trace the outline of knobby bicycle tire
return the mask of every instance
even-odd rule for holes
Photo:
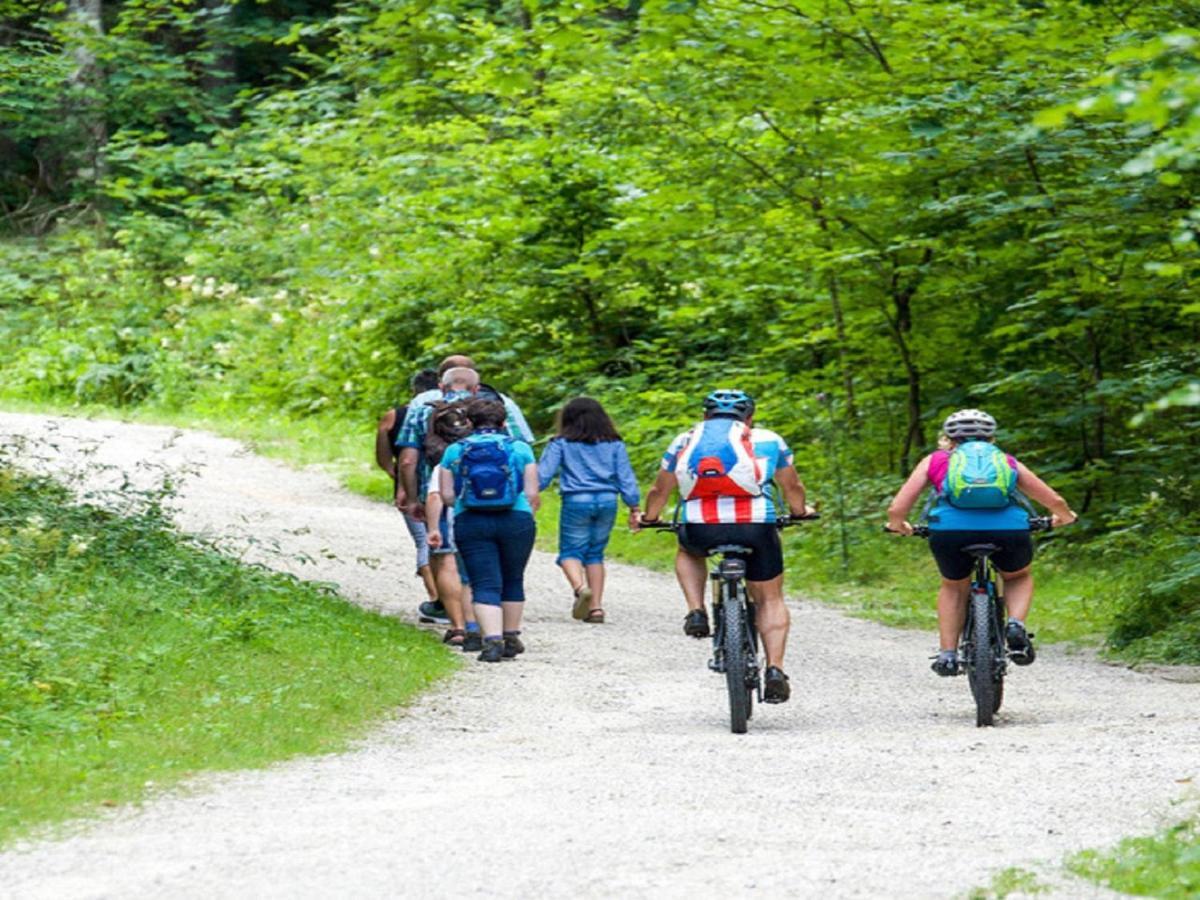
[[[970,648],[966,662],[968,679],[976,707],[976,727],[992,726],[995,711],[998,707],[996,670],[996,662],[993,644],[994,616],[991,598],[985,592],[972,590],[970,597]]]
[[[746,629],[745,610],[732,584],[722,585],[723,601],[721,605],[726,679],[729,698],[731,731],[736,734],[746,734],[750,710],[750,691],[747,686],[749,660],[745,639]]]

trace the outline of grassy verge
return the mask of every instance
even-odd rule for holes
[[[1125,894],[1179,900],[1200,896],[1200,824],[1184,822],[1155,836],[1128,838],[1109,851],[1086,851],[1075,856],[1067,863],[1073,873]]]
[[[61,488],[0,468],[0,704],[0,844],[42,826],[141,797],[199,771],[258,767],[289,756],[342,749],[369,724],[455,665],[433,636],[347,604],[325,588],[237,562],[176,536],[167,525],[155,497],[145,496],[142,510],[126,516],[72,503]]]

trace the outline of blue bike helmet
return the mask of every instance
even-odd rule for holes
[[[755,402],[748,394],[741,390],[729,389],[719,389],[713,391],[704,398],[703,407],[706,414],[714,416],[726,416],[745,421],[751,417],[755,410]]]

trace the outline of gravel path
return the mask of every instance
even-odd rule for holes
[[[141,808],[126,809],[58,841],[22,845],[0,855],[0,897],[449,896],[712,896],[958,896],[1010,865],[1051,872],[1068,852],[1154,829],[1180,815],[1200,766],[1199,685],[1167,682],[1044,647],[1036,666],[1015,672],[997,728],[976,730],[965,682],[936,679],[927,668],[933,637],[854,620],[810,601],[792,601],[791,704],[758,710],[746,737],[728,733],[722,681],[705,671],[706,646],[680,634],[682,605],[672,578],[617,564],[611,568],[608,626],[586,626],[570,620],[568,599],[550,555],[536,554],[529,571],[528,654],[513,663],[467,665],[460,674],[378,728],[352,752],[283,763],[268,770],[202,778]],[[134,469],[139,461],[198,469],[179,498],[182,528],[240,539],[248,554],[339,585],[353,602],[408,618],[422,592],[411,573],[411,546],[395,511],[341,491],[324,473],[293,469],[252,455],[234,441],[167,428],[0,414],[0,435],[24,433],[76,460],[80,443],[96,447],[95,460]],[[1088,884],[1058,880],[1058,895],[1099,896]]]

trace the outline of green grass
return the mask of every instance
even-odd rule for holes
[[[171,532],[153,496],[143,497],[143,510],[127,517],[72,503],[61,488],[0,467],[0,704],[0,844],[42,827],[145,796],[197,772],[259,767],[290,756],[335,751],[456,665],[434,636],[348,604],[326,588],[231,560]]]
[[[1011,867],[1001,871],[994,876],[989,888],[974,890],[968,894],[969,900],[1001,900],[1014,894],[1025,896],[1048,892],[1050,888],[1039,881],[1034,873],[1018,867]]]
[[[1200,826],[1195,822],[1184,822],[1154,836],[1127,838],[1111,850],[1099,851],[1089,850],[1076,855],[1068,861],[1068,867],[1073,873],[1122,893],[1176,900],[1200,896]]]

